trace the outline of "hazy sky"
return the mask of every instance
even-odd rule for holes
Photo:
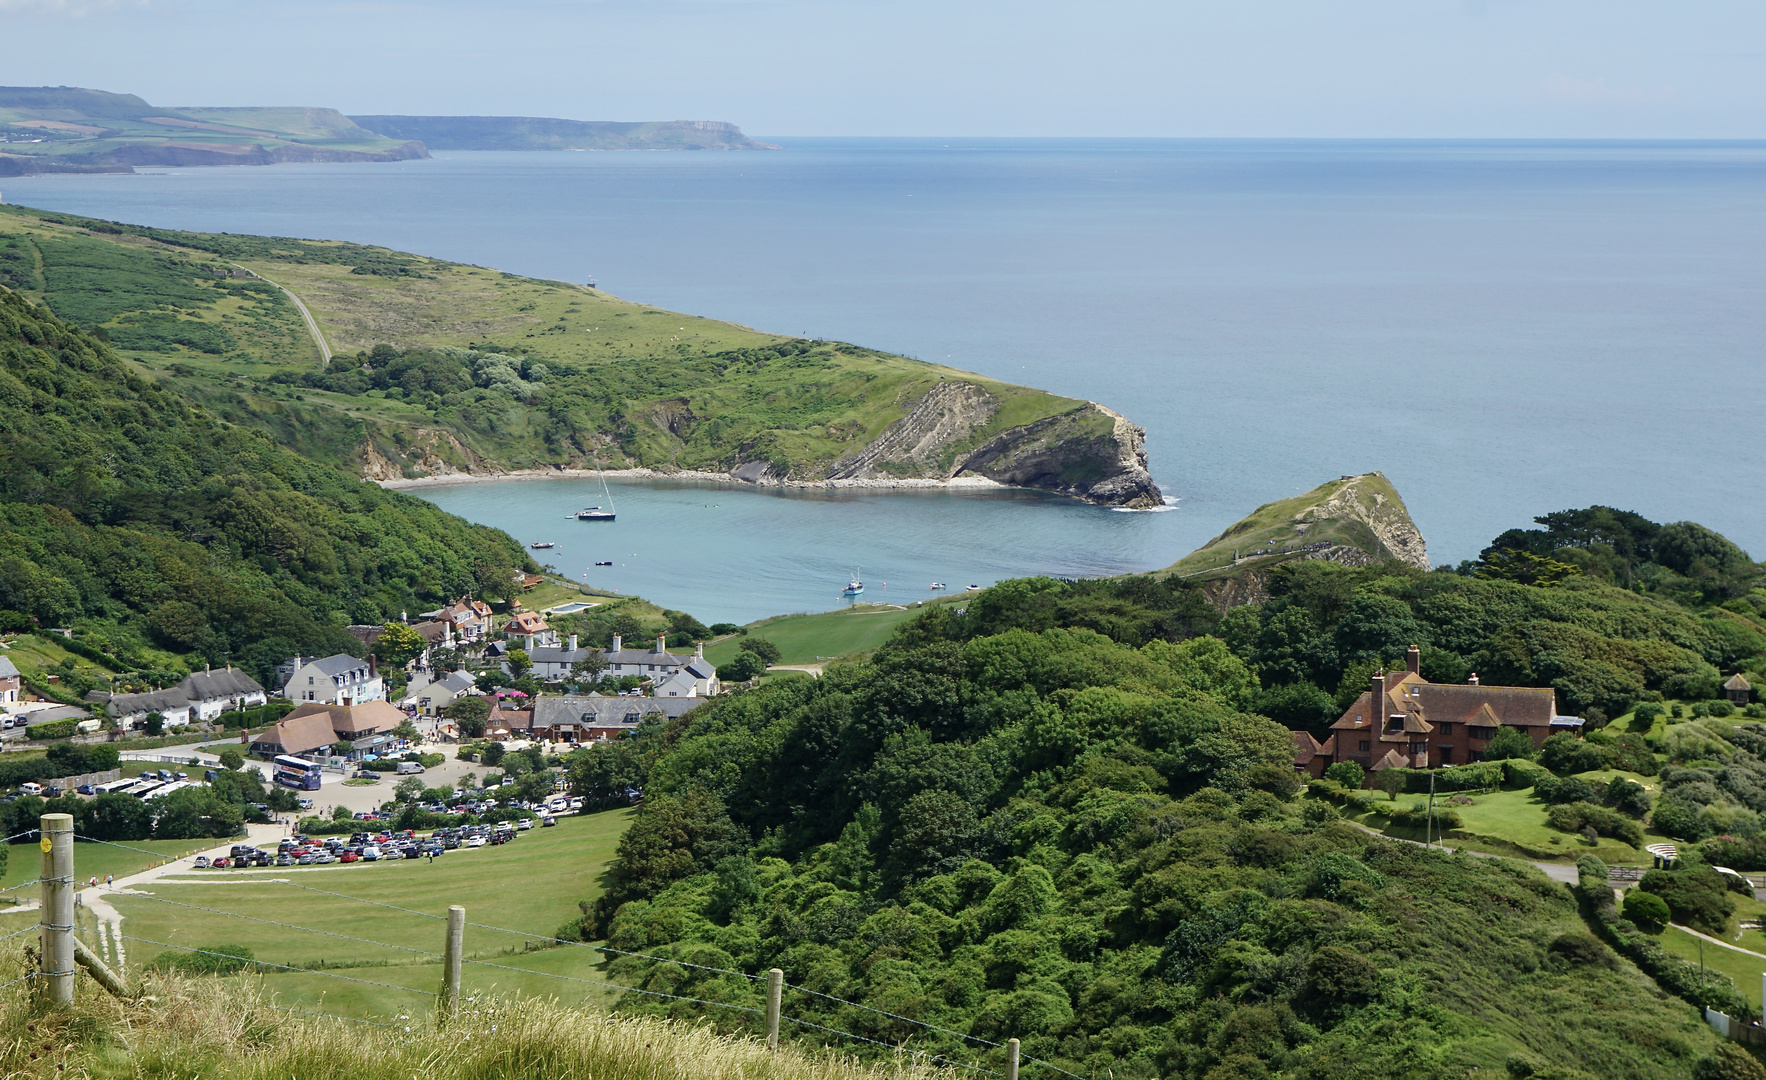
[[[1485,137],[1766,137],[1766,4],[1758,0],[1167,0],[1023,0],[503,0],[339,3],[334,0],[0,0],[1,83],[88,86],[135,93],[159,105],[329,105],[351,112],[526,114],[592,119],[727,119],[758,135],[1026,135]]]

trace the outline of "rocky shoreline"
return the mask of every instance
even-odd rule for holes
[[[843,490],[905,490],[910,489],[989,490],[1013,487],[985,477],[966,476],[947,479],[929,478],[857,478],[808,481],[767,478],[752,480],[729,473],[691,470],[663,471],[645,468],[593,470],[552,467],[485,473],[450,473],[411,478],[373,480],[385,490],[402,490],[512,480],[565,479],[592,479],[598,476],[614,479],[680,480],[724,484],[735,486]]]

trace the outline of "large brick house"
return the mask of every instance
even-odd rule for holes
[[[1582,720],[1557,715],[1554,690],[1547,688],[1484,686],[1473,676],[1467,684],[1432,684],[1419,674],[1420,651],[1413,645],[1407,652],[1407,670],[1373,674],[1371,684],[1334,724],[1323,743],[1302,732],[1295,733],[1295,768],[1318,778],[1335,761],[1352,761],[1370,772],[1387,768],[1436,768],[1478,761],[1499,727],[1514,727],[1527,733],[1536,749],[1557,732],[1581,733]]]

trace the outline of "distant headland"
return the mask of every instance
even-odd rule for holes
[[[719,121],[609,122],[527,117],[346,116],[336,109],[319,107],[159,107],[138,96],[76,87],[0,87],[0,177],[57,173],[131,173],[136,166],[262,165],[298,162],[386,162],[428,158],[430,150],[741,150],[778,149],[747,138],[735,125]]]

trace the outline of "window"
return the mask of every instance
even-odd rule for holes
[[[1359,749],[1362,751],[1369,751],[1371,747],[1370,740],[1364,740],[1359,741]]]
[[[1451,722],[1442,722],[1437,725],[1439,732],[1442,736],[1447,736],[1451,735],[1453,726]]]
[[[1453,765],[1454,747],[1447,745],[1442,745],[1437,747],[1439,762],[1443,765]]]
[[[1486,727],[1472,727],[1467,730],[1472,739],[1483,740],[1488,740],[1492,738],[1494,733],[1493,729]]]
[[[309,686],[314,685],[314,681],[315,681],[313,676],[309,676],[307,682]]]

